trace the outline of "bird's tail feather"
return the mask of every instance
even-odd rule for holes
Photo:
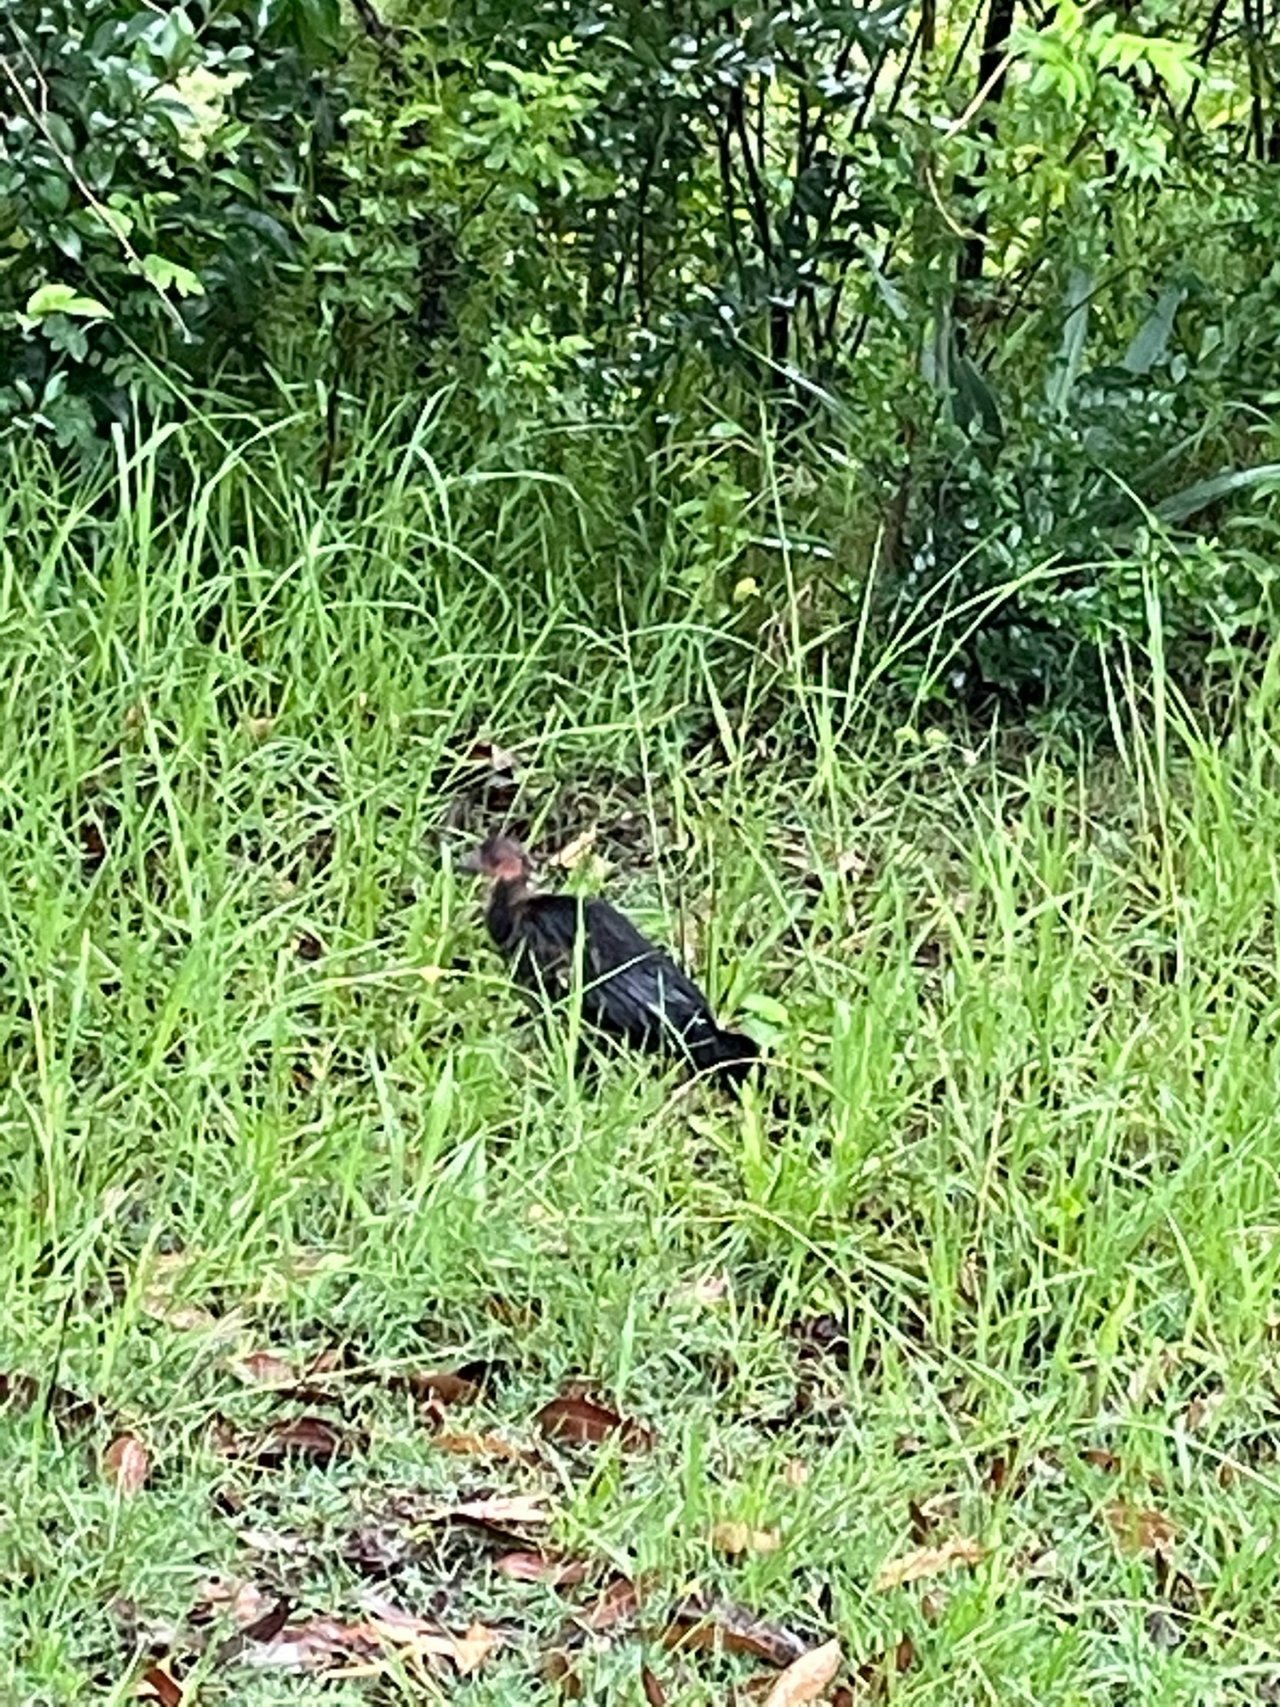
[[[695,1054],[695,1066],[720,1082],[740,1087],[759,1066],[760,1046],[745,1034],[716,1029],[708,1039],[700,1045]]]

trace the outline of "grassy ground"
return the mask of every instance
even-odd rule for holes
[[[91,495],[41,479],[8,484],[1,542],[1,1252],[0,1698],[22,1703],[133,1700],[145,1655],[172,1652],[201,1703],[550,1700],[544,1653],[564,1645],[589,1700],[639,1701],[642,1657],[671,1701],[720,1703],[761,1661],[662,1645],[681,1596],[719,1596],[810,1641],[839,1636],[854,1697],[919,1702],[1239,1702],[1277,1699],[1277,1266],[1277,785],[1267,688],[1215,744],[1141,686],[1117,697],[1122,758],[1082,769],[1047,754],[897,735],[805,661],[784,619],[756,649],[644,611],[534,566],[547,541],[536,489],[512,488],[484,536],[466,531],[473,488],[445,483],[423,457],[319,501],[276,460],[232,457],[176,503],[158,501],[146,454]],[[631,1061],[575,1079],[572,1047],[522,1020],[453,863],[475,830],[508,820],[550,857],[578,839],[558,880],[608,892],[689,954],[721,1004],[771,1047],[783,1107],[729,1104]],[[219,1649],[236,1616],[211,1579],[241,1584],[240,1622],[287,1596],[298,1628],[316,1614],[354,1620],[370,1587],[409,1612],[505,1635],[465,1684],[427,1681],[392,1657],[376,1678],[294,1674],[250,1662],[282,1655],[271,1642]],[[651,1431],[650,1443],[547,1441],[534,1415],[573,1379]],[[500,1533],[429,1519],[432,1501],[539,1494],[551,1521]],[[518,1544],[585,1563],[575,1588],[510,1581],[497,1561]],[[642,1585],[637,1613],[585,1637],[565,1624],[623,1578]],[[469,1365],[480,1391],[431,1398],[424,1374]],[[140,1489],[115,1486],[103,1454],[129,1436]],[[304,1414],[299,1453],[252,1452]],[[736,1555],[725,1522],[762,1532]]]

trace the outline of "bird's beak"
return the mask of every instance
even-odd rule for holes
[[[473,849],[462,857],[458,863],[458,870],[462,873],[470,875],[478,875],[482,872],[479,860],[479,850]]]

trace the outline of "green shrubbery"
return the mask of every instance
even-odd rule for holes
[[[16,7],[0,29],[11,110],[0,165],[0,322],[6,330],[0,404],[11,431],[42,431],[80,449],[163,390],[216,383],[248,408],[316,412],[326,425],[316,478],[328,478],[372,412],[452,381],[455,418],[471,413],[469,461],[542,470],[607,494],[609,515],[584,521],[585,536],[640,554],[671,526],[688,534],[677,594],[732,617],[735,587],[750,582],[767,608],[799,576],[820,629],[868,614],[882,628],[952,615],[951,664],[908,685],[951,696],[995,689],[1060,705],[1095,680],[1098,645],[1144,634],[1156,601],[1175,665],[1194,677],[1216,648],[1268,627],[1276,484],[1272,125],[1267,57],[1221,31],[1218,12],[1157,2],[1123,18],[1062,6],[1036,29],[995,0],[977,22],[899,6],[647,4],[626,0],[377,11],[365,0],[344,20],[323,0],[157,11],[113,0]]]

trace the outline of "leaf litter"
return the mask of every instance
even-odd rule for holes
[[[759,1529],[741,1521],[727,1520],[714,1524],[710,1536],[712,1548],[731,1557],[752,1554],[769,1554],[777,1551],[781,1545],[781,1533],[777,1528]]]
[[[965,1536],[955,1536],[935,1546],[924,1546],[886,1562],[874,1578],[874,1588],[881,1592],[929,1579],[958,1568],[978,1566],[986,1556],[986,1550],[978,1540]]]
[[[151,1458],[144,1443],[134,1433],[125,1433],[115,1438],[104,1452],[102,1463],[104,1476],[123,1498],[132,1498],[146,1486],[151,1474]]]
[[[543,1406],[534,1419],[535,1426],[550,1439],[572,1444],[597,1445],[616,1437],[625,1450],[648,1450],[655,1443],[652,1431],[641,1423],[627,1418],[578,1389],[570,1389]]]
[[[776,1680],[765,1699],[764,1707],[800,1707],[821,1697],[835,1678],[843,1662],[842,1648],[838,1640],[830,1640],[795,1659]]]
[[[215,1665],[362,1678],[385,1674],[389,1666],[467,1677],[514,1635],[474,1619],[464,1626],[418,1615],[366,1588],[356,1616],[298,1605],[298,1598],[250,1583],[213,1580],[205,1585],[184,1627],[161,1645],[159,1625],[151,1630],[152,1674],[142,1685],[159,1701],[184,1701],[181,1653],[206,1649],[218,1624],[233,1626],[211,1652]],[[424,1555],[422,1545],[435,1531],[468,1531],[481,1537],[496,1575],[513,1584],[540,1584],[567,1595],[593,1584],[546,1653],[552,1670],[559,1659],[562,1694],[582,1693],[572,1655],[587,1642],[613,1643],[638,1623],[656,1585],[653,1576],[633,1578],[599,1560],[561,1554],[538,1539],[555,1517],[548,1492],[482,1489],[452,1499],[426,1498],[419,1489],[401,1490],[349,1530],[342,1556],[362,1574],[385,1578]],[[830,1684],[842,1662],[838,1643],[819,1643],[731,1601],[694,1594],[679,1601],[654,1632],[666,1647],[682,1653],[726,1653],[761,1660],[781,1674],[769,1682],[774,1707],[815,1700]],[[297,1392],[297,1382],[339,1373],[346,1381],[371,1379],[436,1407],[477,1402],[492,1369],[486,1362],[410,1373],[355,1370],[339,1353],[322,1353],[308,1364],[267,1348],[242,1351],[228,1363],[241,1382],[279,1396]],[[364,1435],[343,1422],[302,1411],[244,1431],[223,1417],[211,1420],[210,1439],[222,1456],[268,1469],[292,1461],[324,1467],[367,1443]],[[571,1385],[537,1411],[532,1423],[547,1439],[575,1446],[619,1445],[634,1452],[654,1446],[654,1431],[593,1395],[584,1385]],[[433,1442],[447,1455],[539,1467],[546,1463],[538,1452],[492,1432],[445,1429],[440,1411]],[[782,1542],[779,1531],[728,1519],[712,1527],[711,1544],[730,1556],[774,1551]],[[235,1532],[245,1550],[287,1557],[312,1552],[319,1543],[282,1529],[243,1522]],[[113,1442],[121,1488],[144,1486],[151,1465],[140,1440],[130,1432]],[[666,1701],[664,1685],[646,1668],[642,1680],[646,1701]],[[249,1519],[244,1497],[231,1489],[222,1509],[235,1518]]]

